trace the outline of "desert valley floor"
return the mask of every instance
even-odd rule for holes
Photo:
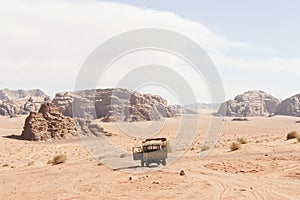
[[[299,119],[295,117],[277,116],[269,118],[265,117],[249,118],[249,121],[231,121],[233,118],[225,118],[223,130],[218,142],[208,156],[203,159],[199,159],[199,153],[202,147],[202,139],[207,131],[211,116],[207,113],[200,117],[200,124],[197,137],[187,152],[177,161],[157,170],[150,169],[145,173],[133,173],[120,170],[114,170],[100,163],[89,155],[79,139],[63,140],[52,142],[34,142],[16,139],[8,136],[15,135],[20,135],[24,124],[25,116],[21,116],[14,118],[0,117],[0,199],[273,199],[300,199],[300,143],[296,139],[286,140],[287,133],[291,131],[300,131],[300,123],[294,123]],[[115,123],[106,123],[100,122],[104,129],[113,134],[109,138],[114,144],[128,152],[127,156],[131,157],[130,151],[132,147],[141,143],[122,133]],[[173,138],[171,134],[177,130],[180,123],[180,117],[167,119],[164,127],[159,135]],[[50,158],[61,153],[68,155],[66,163],[53,166],[47,163]],[[247,139],[247,143],[241,145],[241,149],[231,152],[229,147],[238,137]],[[150,122],[139,122],[135,125],[142,126]],[[185,172],[184,176],[178,175],[181,170]]]

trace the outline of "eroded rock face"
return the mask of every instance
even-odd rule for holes
[[[69,116],[73,116],[91,120],[100,118],[103,122],[123,121],[127,121],[134,122],[132,121],[158,120],[164,117],[173,117],[175,113],[171,113],[167,105],[167,101],[158,95],[144,94],[125,89],[117,89],[103,89],[85,90],[73,92],[68,92],[58,93],[53,100],[53,102],[64,115]]]
[[[300,94],[298,94],[286,99],[279,104],[277,108],[276,114],[281,115],[297,116],[300,117]]]
[[[38,89],[30,90],[27,91],[23,90],[16,90],[2,89],[4,90],[0,90],[0,115],[9,116],[14,117],[12,116],[27,114],[31,112],[34,112],[38,111],[42,103],[48,102],[51,100],[50,99],[45,93]]]
[[[274,97],[273,96],[262,91],[249,91],[235,97],[234,100],[230,100],[222,104],[219,109],[218,114],[221,114],[226,116],[243,117],[268,116],[273,113],[276,113],[277,107],[279,104],[279,100]]]
[[[63,116],[61,112],[59,112],[57,108],[54,104],[49,103],[45,103],[41,105],[41,106],[38,112],[31,112],[26,119],[22,134],[21,133],[21,138],[27,140],[36,140],[40,141],[53,140],[64,138],[71,138],[77,136],[77,132],[76,125],[73,119],[69,117]]]
[[[169,108],[168,109],[170,113],[174,116],[184,114],[198,114],[198,110],[197,112],[195,108],[195,110],[187,108],[188,107],[183,107],[179,105],[171,105],[167,107]]]

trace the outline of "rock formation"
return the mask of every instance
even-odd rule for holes
[[[273,96],[262,91],[249,91],[235,97],[234,100],[230,100],[222,104],[219,109],[218,114],[221,114],[226,116],[243,117],[265,116],[268,116],[273,113],[276,113],[277,107],[279,103],[279,100],[274,97]]]
[[[183,107],[179,105],[172,105],[168,106],[169,113],[170,112],[172,115],[173,116],[184,114],[195,114],[200,113],[195,109],[190,109],[184,106]]]
[[[24,129],[20,137],[26,140],[40,140],[38,141],[54,140],[64,138],[71,138],[77,136],[77,132],[76,125],[73,119],[69,117],[63,116],[58,110],[56,106],[50,103],[45,103],[40,106],[38,113],[32,111],[27,118],[25,122]]]
[[[16,90],[2,89],[4,90],[0,90],[0,115],[8,116],[12,116],[18,115],[27,114],[31,112],[36,112],[40,108],[41,104],[45,102],[50,101],[50,98],[44,93],[41,90],[37,89],[25,91],[26,90]]]
[[[220,103],[193,103],[195,104],[191,104],[183,106],[186,109],[193,111],[195,113],[200,113],[204,110],[206,110],[204,109],[210,110],[214,112],[217,112],[220,106]],[[192,114],[194,113],[189,113]]]
[[[277,108],[276,114],[281,115],[297,116],[300,117],[300,94],[298,94],[286,99],[279,104]]]
[[[171,113],[167,105],[167,101],[158,95],[144,94],[125,89],[94,89],[92,90],[84,90],[73,92],[66,92],[58,93],[53,100],[53,102],[64,115],[77,117],[91,120],[100,118],[103,122],[122,121],[127,121],[134,122],[132,121],[158,120],[164,117],[171,117],[175,115],[175,113]]]

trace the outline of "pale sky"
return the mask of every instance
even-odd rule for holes
[[[298,1],[239,1],[176,1],[172,0],[158,1],[135,1],[57,0],[48,1],[38,0],[19,1],[15,0],[0,0],[0,28],[0,51],[1,55],[0,64],[1,75],[0,88],[23,89],[40,88],[51,96],[60,91],[72,91],[80,68],[91,52],[103,42],[118,34],[140,28],[159,28],[172,30],[185,35],[196,42],[206,51],[218,70],[224,85],[226,98],[232,98],[236,95],[245,91],[254,89],[263,90],[281,99],[289,97],[300,92],[298,81],[300,72],[300,31],[299,24],[300,14]],[[178,60],[167,55],[158,55],[154,53],[147,55],[132,55],[115,64],[114,78],[123,75],[119,73],[118,67],[130,66],[134,64],[149,64],[154,60],[159,63],[177,67],[186,71],[185,78],[189,80],[191,85],[196,82],[201,82],[189,72],[189,67],[184,65]],[[163,90],[146,87],[141,92],[155,92],[169,99],[173,103],[171,94]],[[204,88],[203,93],[199,95],[199,101],[208,102],[209,98]],[[107,87],[114,86],[110,78],[103,82]],[[148,63],[140,63],[141,59]]]

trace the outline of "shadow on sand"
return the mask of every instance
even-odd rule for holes
[[[139,165],[134,165],[136,166],[132,166],[117,168],[113,169],[113,171],[117,171],[121,170],[132,169],[147,168],[156,168],[160,166],[158,165],[152,165],[147,167],[143,167]]]
[[[11,139],[24,140],[23,137],[22,139],[20,135],[18,135],[12,134],[14,135],[1,136],[5,138]]]

